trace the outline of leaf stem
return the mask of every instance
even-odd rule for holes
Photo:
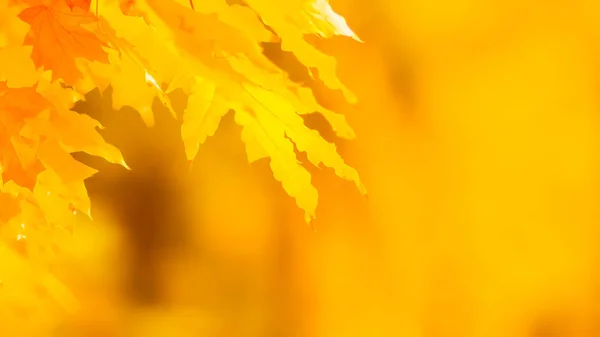
[[[190,5],[192,10],[195,10],[195,6],[194,5],[193,0],[189,0]]]

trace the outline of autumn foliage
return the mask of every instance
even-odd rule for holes
[[[309,88],[291,80],[287,72],[274,64],[263,52],[264,43],[278,44],[283,52],[292,53],[311,75],[331,90],[340,92],[352,104],[357,98],[337,79],[335,59],[314,47],[306,37],[329,38],[337,34],[360,41],[325,0],[252,0],[227,2],[223,0],[196,1],[178,0],[101,0],[96,3],[84,0],[0,0],[0,230],[2,234],[0,250],[6,257],[0,271],[12,270],[4,283],[30,279],[23,275],[42,275],[42,286],[65,307],[75,310],[75,301],[46,270],[53,256],[60,253],[60,246],[53,237],[57,230],[73,231],[74,216],[89,215],[92,207],[83,182],[97,171],[72,158],[71,153],[82,152],[103,158],[111,163],[128,167],[118,149],[105,141],[98,131],[103,126],[87,115],[71,110],[90,90],[111,88],[113,108],[132,107],[140,113],[148,125],[153,125],[152,105],[157,99],[176,116],[169,96],[175,90],[182,90],[189,98],[183,114],[181,132],[188,161],[193,162],[200,145],[215,132],[223,116],[231,112],[242,129],[241,139],[245,144],[249,163],[267,157],[274,176],[305,212],[307,221],[315,217],[318,195],[305,164],[332,168],[339,177],[352,181],[362,193],[366,193],[356,171],[345,163],[333,145],[305,125],[303,115],[322,113],[339,137],[351,139],[355,134],[342,115],[323,106]],[[296,155],[304,151],[310,163],[301,163]],[[21,286],[24,292],[31,285],[24,281]],[[4,300],[2,306],[16,304]]]

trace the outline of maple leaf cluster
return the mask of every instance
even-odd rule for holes
[[[83,181],[97,172],[72,158],[71,153],[84,152],[127,167],[119,150],[105,141],[99,133],[100,122],[70,109],[91,90],[111,86],[113,109],[129,106],[137,110],[149,125],[153,124],[151,106],[156,98],[172,111],[169,93],[179,88],[188,95],[188,104],[183,115],[181,132],[188,160],[194,159],[200,145],[215,132],[223,116],[231,112],[242,129],[241,138],[246,146],[249,162],[268,157],[274,176],[305,212],[307,220],[314,219],[318,196],[308,171],[297,159],[296,151],[305,152],[309,161],[316,166],[323,165],[334,169],[337,175],[354,182],[361,192],[366,193],[356,171],[345,163],[338,153],[335,145],[324,140],[318,132],[305,126],[302,115],[320,112],[329,122],[339,138],[354,138],[354,133],[343,116],[322,106],[309,88],[293,81],[263,53],[262,43],[280,43],[282,51],[291,53],[329,88],[342,92],[348,101],[355,102],[354,96],[338,79],[335,72],[335,60],[307,42],[305,35],[315,35],[325,39],[340,34],[359,41],[342,18],[333,11],[326,0],[250,0],[231,2],[224,0],[104,0],[93,3],[89,0],[0,0],[0,230],[2,234],[1,249],[25,258],[34,255],[52,256],[57,250],[52,233],[57,227],[69,230],[77,213],[89,214],[91,205]]]

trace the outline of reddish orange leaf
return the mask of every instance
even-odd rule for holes
[[[46,70],[52,70],[52,81],[62,77],[68,84],[73,84],[83,76],[76,64],[76,58],[84,58],[91,61],[97,61],[108,63],[108,54],[101,48],[107,46],[93,33],[85,29],[81,25],[94,22],[98,19],[87,9],[76,6],[72,7],[63,0],[54,0],[44,1],[31,1],[34,5],[24,10],[19,14],[19,18],[23,21],[30,24],[31,28],[23,44],[33,45],[32,58],[38,68],[42,67]],[[74,0],[68,2],[80,5],[85,0]]]

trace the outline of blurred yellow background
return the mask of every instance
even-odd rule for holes
[[[272,177],[266,161],[248,166],[238,128],[229,116],[216,134],[200,151],[184,198],[165,192],[163,212],[148,206],[137,231],[144,231],[143,219],[160,216],[167,229],[157,229],[161,248],[145,257],[156,270],[131,272],[133,262],[124,262],[141,243],[132,243],[126,222],[137,197],[149,191],[122,197],[122,207],[105,207],[94,225],[81,219],[69,251],[53,272],[76,294],[82,306],[77,313],[62,315],[58,327],[48,323],[53,336],[292,336],[513,337],[600,337],[600,281],[598,277],[600,213],[600,2],[592,0],[545,1],[529,0],[330,0],[333,7],[365,42],[361,44],[341,39],[313,42],[339,59],[339,75],[360,99],[357,107],[344,106],[333,94],[320,93],[329,104],[345,111],[358,136],[355,141],[338,143],[345,158],[358,169],[370,194],[367,200],[349,183],[336,178],[329,170],[313,170],[314,182],[321,194],[314,229],[304,223],[302,213]],[[160,187],[166,180],[153,173],[144,178]],[[145,295],[133,296],[131,288],[150,287]],[[132,274],[141,279],[129,288],[122,288]],[[161,158],[162,152],[146,152],[147,157]],[[124,188],[121,181],[113,189]]]

